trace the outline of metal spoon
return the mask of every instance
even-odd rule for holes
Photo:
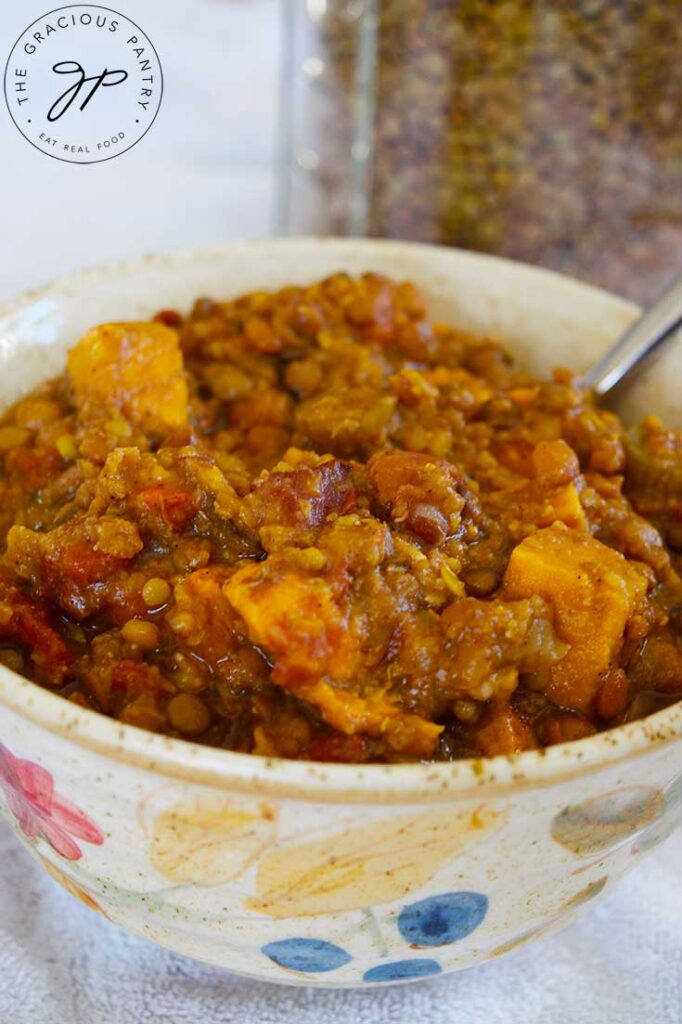
[[[596,364],[582,376],[582,382],[593,390],[598,397],[605,397],[625,377],[638,366],[682,325],[682,280],[669,290],[626,331]]]

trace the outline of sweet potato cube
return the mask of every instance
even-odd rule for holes
[[[270,559],[263,563],[247,565],[235,573],[224,589],[226,597],[245,622],[249,640],[265,648],[274,661],[273,682],[292,688],[304,681],[324,676],[334,679],[351,679],[359,665],[359,650],[349,630],[345,615],[334,600],[330,585],[322,578],[306,577],[292,572],[278,573],[275,567],[276,559]]]
[[[79,418],[82,423],[98,423],[119,414],[135,428],[145,433],[164,435],[186,426],[188,421],[188,394],[177,334],[163,324],[154,322],[106,323],[89,331],[68,354],[68,370],[75,397]]]
[[[535,476],[534,485],[545,498],[535,522],[540,527],[548,526],[557,520],[574,529],[587,530],[587,522],[580,500],[577,481],[583,482],[580,473],[579,461],[573,449],[562,439],[551,441],[542,441],[536,445],[532,457],[533,468]]]
[[[412,713],[406,712],[380,692],[360,696],[348,690],[336,687],[323,679],[297,688],[297,695],[317,708],[324,720],[340,732],[349,735],[364,734],[384,738],[390,748],[401,753],[422,757],[430,756],[434,751],[443,727]]]
[[[529,536],[514,548],[504,579],[504,594],[510,598],[521,598],[539,594],[554,610],[556,629],[560,639],[570,645],[568,653],[552,667],[547,694],[555,703],[587,713],[599,687],[602,676],[615,663],[623,644],[625,631],[629,621],[642,606],[648,586],[647,578],[640,568],[609,547],[585,533],[569,529],[562,524],[556,523]]]
[[[584,511],[582,507],[575,483],[570,483],[558,488],[546,496],[546,502],[540,514],[538,525],[545,526],[557,521],[561,522],[575,529],[587,530],[587,523]]]

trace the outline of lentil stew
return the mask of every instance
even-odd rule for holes
[[[682,438],[651,417],[630,433],[612,412],[598,408],[568,370],[544,382],[516,369],[497,342],[431,322],[415,287],[370,273],[355,279],[341,272],[315,285],[252,293],[230,301],[198,300],[188,315],[165,309],[152,322],[105,324],[87,333],[69,353],[67,372],[14,404],[0,423],[0,526],[5,548],[0,569],[0,657],[6,665],[81,705],[144,728],[244,752],[328,761],[441,760],[515,752],[587,736],[682,698]]]

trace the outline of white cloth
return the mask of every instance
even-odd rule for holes
[[[6,825],[0,821],[0,1017],[2,1024],[351,1024],[637,1024],[682,1024],[682,829],[564,931],[479,968],[440,979],[373,990],[326,991],[261,984],[241,979],[167,952],[120,930],[64,892],[19,846]]]

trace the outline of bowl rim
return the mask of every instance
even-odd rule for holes
[[[542,788],[629,759],[638,758],[682,738],[682,702],[678,702],[650,716],[586,738],[518,754],[456,761],[358,765],[301,761],[234,752],[149,732],[77,705],[0,665],[0,703],[37,727],[98,755],[183,781],[222,789],[323,802],[408,804],[423,800],[445,802],[453,799],[491,797],[513,789]],[[38,301],[75,292],[86,285],[114,276],[125,277],[152,264],[176,266],[247,250],[252,255],[263,249],[296,249],[316,247],[366,251],[368,258],[382,250],[447,257],[487,269],[514,264],[539,284],[559,278],[579,290],[598,294],[636,313],[636,308],[613,294],[545,269],[459,249],[384,240],[320,238],[285,238],[178,249],[156,254],[145,255],[77,271],[0,305],[0,321],[15,317]]]

